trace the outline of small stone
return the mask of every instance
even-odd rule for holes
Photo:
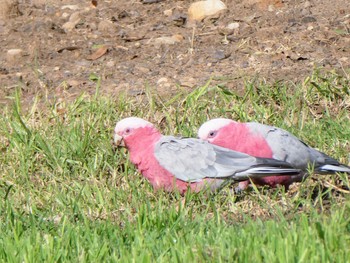
[[[112,33],[116,31],[116,26],[110,21],[106,20],[102,20],[102,22],[101,20],[98,26],[98,30],[101,32]]]
[[[165,10],[163,13],[164,15],[168,17],[172,16],[173,12],[172,9],[167,9],[169,10]]]
[[[226,5],[221,1],[219,0],[208,0],[206,1],[202,1],[196,2],[191,4],[188,10],[188,15],[190,20],[194,20],[198,21],[202,20],[206,17],[214,15],[223,10],[227,9]]]
[[[304,8],[306,9],[302,9],[300,13],[301,17],[311,16],[310,15],[312,14],[310,8]]]
[[[79,85],[81,82],[77,80],[72,79],[68,79],[70,80],[67,80],[67,84],[71,87],[75,87],[79,86]]]
[[[171,37],[161,37],[154,39],[152,42],[153,44],[158,45],[166,44],[171,45],[175,44],[177,42]]]
[[[170,37],[161,37],[154,39],[148,43],[151,44],[155,44],[153,45],[159,46],[163,44],[166,45],[173,45],[177,43],[182,41],[185,38],[182,35],[178,34],[177,34]]]
[[[88,26],[92,31],[97,30],[98,27],[97,27],[96,23],[92,22],[88,24]]]
[[[301,22],[306,23],[310,23],[318,21],[315,19],[317,18],[315,18],[311,16],[305,16],[307,17],[303,17],[301,21]]]
[[[165,77],[160,78],[157,82],[157,84],[160,84],[168,82],[168,79]]]
[[[271,12],[275,11],[275,9],[274,5],[269,5],[267,9],[270,13]]]
[[[23,50],[21,49],[11,49],[7,51],[7,55],[6,58],[9,63],[14,63],[19,61],[22,56],[23,52]]]
[[[240,25],[238,22],[234,22],[229,24],[228,24],[226,28],[230,30],[238,29]]]
[[[79,12],[75,12],[70,16],[69,21],[70,22],[77,24],[80,22],[81,18],[81,13]]]
[[[65,13],[62,13],[61,17],[65,19],[67,19],[69,17],[69,13],[63,12]]]
[[[222,60],[228,57],[223,50],[217,50],[212,54],[212,58],[216,61]]]
[[[172,84],[169,82],[168,78],[164,77],[160,78],[157,82],[158,87],[163,88],[170,88]]]
[[[55,68],[54,66],[54,71],[59,71],[60,69],[60,67],[56,66]]]
[[[177,42],[181,42],[184,38],[183,36],[179,34],[176,34],[171,37]]]
[[[240,65],[241,68],[248,68],[249,66],[249,62],[247,61],[243,61]]]
[[[76,24],[72,22],[68,22],[70,21],[67,22],[62,25],[62,28],[65,30],[63,31],[69,32],[73,30],[75,28]]]
[[[173,15],[172,15],[170,19],[175,26],[182,27],[185,23],[187,19],[187,15],[182,13],[177,13]]]
[[[144,74],[151,72],[150,71],[150,69],[146,67],[138,65],[136,65],[134,69]]]
[[[180,84],[181,86],[185,87],[194,88],[192,87],[196,86],[197,82],[196,79],[195,79],[191,77],[185,77],[181,80]]]
[[[81,18],[81,14],[80,12],[76,12],[74,13],[70,16],[69,21],[63,24],[62,27],[66,32],[72,31],[79,22],[80,22]]]
[[[115,66],[115,61],[108,61],[106,64],[107,67],[111,68]]]
[[[145,93],[145,91],[140,89],[136,89],[132,88],[134,89],[129,89],[128,88],[127,93],[132,96],[137,96],[144,95]]]
[[[308,8],[312,6],[311,5],[310,1],[305,1],[304,4],[304,8]]]
[[[78,10],[79,8],[79,6],[77,5],[65,5],[61,7],[62,11],[63,9]]]

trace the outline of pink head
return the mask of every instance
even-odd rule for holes
[[[114,131],[114,143],[118,146],[124,146],[128,147],[128,146],[137,135],[141,133],[143,134],[152,133],[155,131],[157,131],[152,123],[149,122],[140,118],[134,117],[129,117],[119,121],[116,125]]]
[[[198,137],[201,139],[209,141],[211,143],[215,142],[216,139],[222,137],[220,136],[222,132],[224,127],[226,127],[231,124],[236,123],[232,120],[223,118],[216,118],[218,119],[213,119],[206,122],[202,124],[198,131]]]

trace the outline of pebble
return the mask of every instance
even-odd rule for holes
[[[134,69],[140,72],[145,74],[151,71],[150,70],[150,69],[146,67],[138,65],[136,65]]]
[[[303,17],[301,21],[301,22],[306,23],[310,23],[318,21],[315,19],[317,18],[315,18],[311,16],[305,16],[307,17]]]
[[[68,32],[73,30],[75,28],[76,24],[77,23],[69,22],[69,21],[65,23],[62,25],[62,27],[64,30],[64,31]]]
[[[73,23],[77,23],[76,24],[80,22],[81,18],[81,13],[79,12],[75,12],[70,16],[69,21]]]
[[[238,29],[240,25],[238,22],[235,22],[231,23],[227,25],[227,29],[231,30]]]
[[[115,61],[108,61],[106,64],[107,67],[111,68],[115,66]]]
[[[201,1],[195,2],[191,4],[188,10],[188,15],[190,20],[194,20],[198,21],[202,20],[206,17],[214,15],[223,10],[227,9],[226,5],[221,1],[219,0],[208,0],[206,1]]]
[[[274,12],[276,10],[274,5],[269,5],[267,9],[269,12]]]
[[[79,8],[79,6],[77,5],[65,5],[61,7],[62,11],[63,9],[78,10]]]
[[[164,10],[163,13],[164,15],[168,17],[172,16],[173,12],[172,9],[166,9],[168,10]]]
[[[212,58],[216,61],[222,60],[226,58],[227,58],[227,56],[223,50],[217,50],[212,54]]]
[[[304,4],[304,8],[308,8],[312,6],[311,5],[310,1],[305,1]]]
[[[160,78],[157,82],[157,84],[167,83],[168,82],[168,78],[164,77]]]
[[[61,16],[62,18],[67,19],[68,19],[69,15],[69,13],[63,12]]]
[[[80,22],[81,18],[81,14],[80,12],[76,12],[74,13],[70,16],[69,21],[63,24],[62,27],[66,32],[72,31],[79,22]]]
[[[249,62],[247,61],[243,61],[240,65],[241,68],[248,68],[249,66]]]
[[[70,80],[67,80],[67,84],[71,87],[75,87],[79,86],[81,82],[77,80],[72,79],[68,79]]]
[[[187,15],[186,15],[182,13],[177,13],[173,15],[172,15],[170,19],[175,26],[181,27],[185,24],[187,19]]]
[[[186,87],[192,88],[195,87],[197,83],[196,79],[195,79],[191,77],[185,77],[181,80],[180,84],[181,86]]]
[[[116,26],[110,21],[106,20],[102,20],[102,22],[101,20],[98,26],[98,30],[101,32],[114,33],[116,30]]]
[[[23,50],[21,49],[11,49],[7,51],[7,55],[6,56],[7,62],[12,63],[18,62],[22,56],[23,54]]]
[[[168,78],[164,77],[160,78],[157,82],[158,87],[163,88],[169,88],[173,85],[169,82]]]
[[[182,41],[185,38],[181,35],[177,34],[170,37],[161,37],[154,39],[148,43],[150,44],[154,44],[155,46],[159,46],[163,44],[166,45],[173,45]]]

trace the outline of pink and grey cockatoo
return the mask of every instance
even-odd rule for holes
[[[164,136],[149,122],[139,118],[134,117],[130,117],[122,120],[117,123],[114,131],[114,144],[126,147],[129,152],[131,161],[138,169],[145,178],[153,185],[154,189],[163,189],[167,191],[179,191],[182,195],[190,188],[192,191],[197,192],[205,189],[218,190],[227,182],[243,181],[252,178],[258,179],[273,174],[295,175],[300,173],[300,170],[293,167],[285,162],[267,158],[257,158],[244,153],[234,151],[211,144],[203,140],[192,138],[179,138],[171,136]]]
[[[308,169],[313,168],[316,173],[331,173],[342,172],[350,174],[350,167],[342,164],[336,160],[317,150],[308,146],[292,134],[282,129],[254,122],[244,123],[237,122],[229,119],[220,118],[207,121],[198,129],[198,137],[213,144],[233,150],[245,153],[256,157],[265,158],[271,158],[287,162],[294,167],[303,170],[299,175],[289,176],[270,176],[251,180],[258,185],[267,185],[274,187],[279,184],[284,186],[288,189],[289,185],[294,182],[301,182],[308,174]],[[249,185],[249,181],[239,182],[239,190],[243,190]]]

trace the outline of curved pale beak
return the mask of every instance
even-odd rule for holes
[[[125,144],[122,136],[121,136],[116,133],[114,133],[114,144],[118,147],[125,147]]]

